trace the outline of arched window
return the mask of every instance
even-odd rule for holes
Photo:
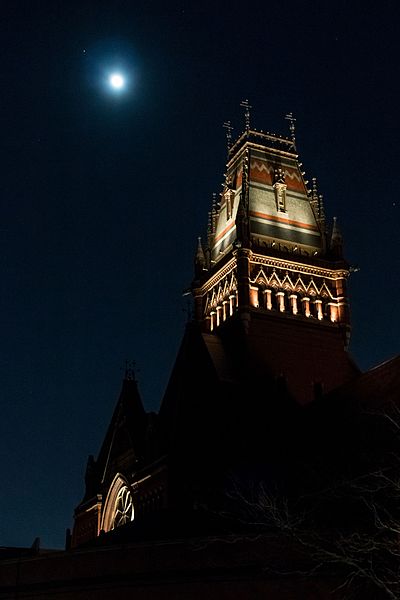
[[[132,490],[128,482],[123,475],[117,474],[111,484],[103,506],[101,521],[101,529],[106,532],[126,524],[134,520],[135,513],[134,508],[134,503]]]
[[[113,528],[118,527],[124,525],[128,523],[134,519],[134,508],[132,495],[130,491],[127,486],[122,486],[119,491],[115,503],[114,509],[113,524]]]

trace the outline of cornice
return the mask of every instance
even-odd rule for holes
[[[342,278],[347,278],[349,275],[349,270],[345,269],[330,269],[298,262],[283,259],[279,259],[257,254],[253,252],[251,259],[251,263],[255,263],[275,268],[282,269],[293,272],[299,272],[311,275],[314,275],[328,279],[336,280]]]
[[[291,153],[287,151],[272,147],[258,144],[250,141],[247,141],[243,143],[243,145],[238,148],[236,152],[228,162],[227,165],[227,170],[234,164],[238,161],[247,148],[258,150],[263,152],[267,152],[281,156],[291,160],[292,161],[296,161],[299,155]]]
[[[209,291],[222,279],[231,272],[233,271],[236,266],[236,258],[234,257],[222,267],[212,276],[199,288],[201,295],[205,294]]]
[[[258,264],[295,273],[300,273],[332,280],[348,278],[349,274],[349,270],[344,268],[334,269],[330,269],[318,266],[305,264],[300,262],[265,256],[249,251],[250,264]],[[200,295],[204,295],[208,292],[225,277],[234,270],[237,264],[237,258],[234,256],[201,286],[195,288]]]

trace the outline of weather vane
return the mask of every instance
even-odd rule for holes
[[[287,114],[286,113],[285,119],[289,121],[290,122],[290,126],[291,138],[294,146],[296,145],[295,136],[295,127],[296,117],[295,119],[292,112],[291,112]]]
[[[223,123],[223,127],[226,131],[226,135],[227,145],[228,151],[229,151],[232,141],[232,134],[233,128],[231,124],[231,121],[226,121]]]
[[[240,103],[241,108],[242,107],[245,108],[245,124],[247,133],[249,132],[250,126],[250,108],[252,108],[252,107],[249,103],[248,99],[244,100]]]

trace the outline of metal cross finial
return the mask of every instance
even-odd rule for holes
[[[126,360],[125,363],[125,380],[135,380],[135,374],[134,370],[136,365],[135,361]]]
[[[223,127],[226,131],[226,135],[228,151],[230,150],[232,139],[232,134],[233,128],[231,125],[231,121],[226,121],[223,123]]]
[[[249,103],[248,99],[244,100],[240,103],[241,108],[242,107],[245,108],[245,124],[247,133],[249,132],[250,126],[250,108],[252,108],[252,107]]]
[[[290,127],[291,137],[294,147],[295,145],[295,126],[296,118],[294,118],[292,111],[285,116],[285,119],[289,121],[290,123]]]

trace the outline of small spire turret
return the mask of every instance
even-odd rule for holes
[[[331,236],[330,243],[330,249],[333,256],[340,258],[343,256],[343,238],[337,223],[337,217],[333,217],[333,223]]]
[[[201,275],[202,272],[206,270],[206,259],[204,251],[202,244],[201,238],[199,235],[195,259],[195,271],[197,276]]]

